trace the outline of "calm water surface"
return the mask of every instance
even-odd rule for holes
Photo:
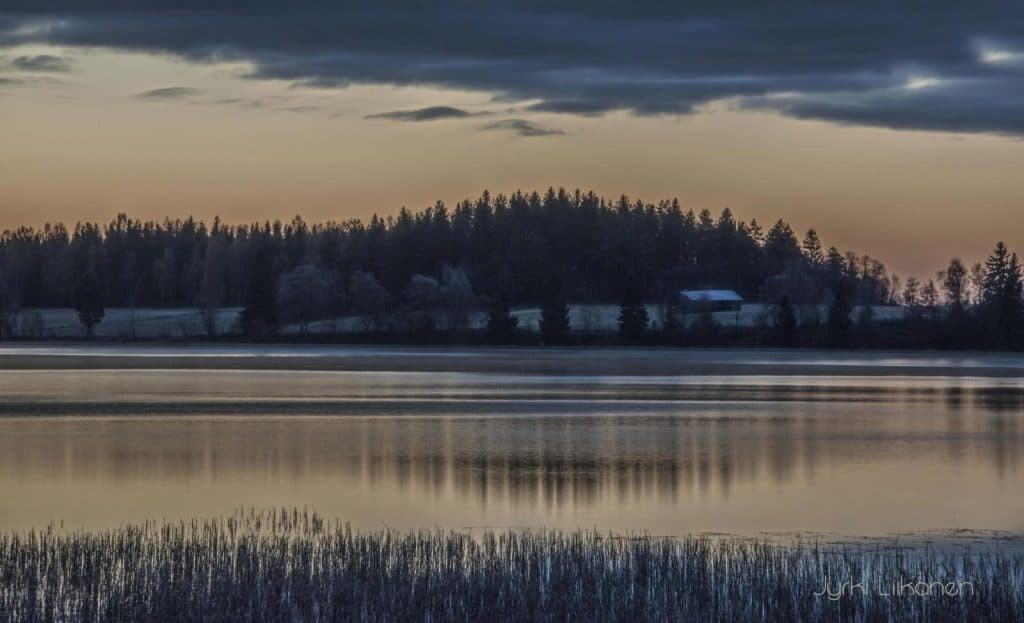
[[[593,360],[586,350],[565,354],[560,374],[529,373],[513,362],[507,371],[437,371],[238,369],[218,368],[163,369],[163,359],[129,369],[66,369],[56,359],[39,369],[17,369],[19,353],[7,354],[0,381],[0,529],[25,529],[63,520],[65,527],[105,527],[147,518],[175,518],[228,513],[241,506],[307,506],[362,527],[591,528],[671,534],[710,532],[745,534],[805,532],[867,536],[960,529],[1024,532],[1024,382],[1013,374],[980,377],[955,361],[914,358],[915,375],[901,375],[902,363],[865,372],[861,353],[857,375],[838,374],[850,360],[820,356],[822,374],[786,374],[771,366],[736,365],[735,374],[700,374],[699,362],[684,374],[571,373],[573,359]],[[1021,368],[1020,362],[1003,358],[996,362],[1001,369]]]

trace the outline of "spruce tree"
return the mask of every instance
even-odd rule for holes
[[[821,266],[825,263],[825,257],[819,237],[814,229],[809,229],[802,242],[803,252],[810,265],[815,268]]]
[[[778,329],[781,343],[785,346],[791,346],[795,345],[797,336],[797,321],[792,303],[788,295],[783,295],[778,304],[776,311],[776,325]]]
[[[828,334],[828,346],[835,348],[847,346],[850,332],[852,306],[850,298],[850,289],[846,279],[840,279],[836,285],[832,304],[829,310],[827,330]]]
[[[104,295],[103,289],[95,270],[89,268],[77,282],[73,295],[73,302],[80,321],[86,333],[86,337],[91,339],[94,335],[95,326],[105,317]]]
[[[961,311],[966,299],[967,279],[967,271],[960,258],[953,258],[950,262],[948,267],[942,275],[942,284],[945,294],[947,300],[953,308],[954,313],[958,313]]]
[[[624,299],[620,307],[618,322],[620,336],[624,341],[633,342],[640,340],[648,328],[649,322],[648,313],[639,296],[631,291]]]
[[[275,304],[276,284],[276,277],[273,269],[272,260],[267,249],[262,244],[254,250],[251,260],[248,286],[245,293],[244,306],[240,318],[242,327],[246,334],[252,337],[266,337],[276,333],[278,324]]]
[[[985,270],[982,285],[982,301],[985,313],[989,319],[992,338],[995,344],[1004,346],[1015,345],[1020,334],[1020,324],[1024,315],[1024,303],[1022,303],[1022,281],[1021,269],[1017,255],[1009,252],[1005,244],[1000,241],[985,262]]]
[[[491,341],[498,344],[506,343],[514,339],[516,331],[518,327],[518,317],[511,313],[511,306],[505,296],[499,295],[492,306],[488,313],[487,330],[488,336]]]
[[[562,299],[558,298],[549,300],[542,306],[539,326],[542,340],[544,344],[564,344],[568,342],[570,334],[569,309]]]

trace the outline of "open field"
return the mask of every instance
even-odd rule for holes
[[[119,340],[142,339],[167,339],[198,338],[207,335],[201,311],[195,308],[107,308],[103,318],[95,327],[95,334],[98,338]],[[13,335],[20,338],[37,339],[58,339],[81,338],[85,335],[76,310],[69,308],[51,309],[25,309],[16,314],[13,320]],[[237,330],[237,318],[240,308],[223,308],[216,311],[215,316],[216,330],[220,335]]]
[[[105,532],[66,533],[59,529],[0,536],[0,618],[7,621],[255,620],[259,621],[408,620],[508,620],[847,621],[1014,621],[1024,616],[1024,555],[991,550],[946,552],[863,545],[828,549],[805,543],[786,546],[755,540],[691,537],[679,539],[550,532],[358,532],[302,511],[285,509],[178,523],[131,525]],[[862,584],[862,589],[840,587],[844,581]],[[820,594],[828,581],[834,595]]]
[[[129,340],[193,339],[206,337],[207,331],[201,311],[195,308],[109,308],[95,328],[95,336],[104,339]],[[26,309],[15,315],[12,332],[16,337],[31,339],[66,339],[83,337],[83,329],[74,308]],[[573,331],[588,334],[617,333],[620,306],[612,304],[574,304],[569,306],[569,321]],[[739,311],[714,312],[711,317],[716,325],[724,328],[737,327],[748,328],[767,327],[773,324],[773,306],[759,303],[745,303]],[[312,321],[306,329],[308,335],[360,334],[366,332],[362,317],[352,315]],[[239,334],[238,317],[241,307],[219,308],[215,313],[215,329],[219,336]],[[541,310],[535,306],[511,310],[511,314],[517,317],[519,330],[530,333],[538,333]],[[801,322],[824,323],[827,316],[827,305],[801,307],[797,310]],[[903,319],[904,309],[893,306],[873,306],[874,319],[883,322]],[[646,304],[646,309],[653,331],[665,325],[665,310],[662,305]],[[482,311],[475,311],[469,315],[469,329],[482,330],[486,328],[488,315]],[[699,321],[699,313],[677,315],[677,320],[684,326],[690,326]],[[299,325],[291,324],[280,327],[280,333],[286,337],[300,334]],[[852,317],[857,318],[859,308],[852,311]]]

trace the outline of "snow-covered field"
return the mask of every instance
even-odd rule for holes
[[[570,309],[570,325],[575,331],[588,332],[618,331],[618,317],[620,309],[618,305],[572,305]],[[712,319],[717,326],[751,328],[772,326],[774,322],[774,310],[772,305],[757,303],[744,303],[738,311],[724,311],[712,313]],[[801,324],[812,322],[823,323],[827,321],[828,305],[798,307],[795,311]],[[877,322],[895,321],[904,318],[904,308],[897,306],[872,306],[873,319]],[[540,308],[514,310],[519,319],[519,327],[531,331],[539,331]],[[664,306],[648,304],[646,308],[652,329],[657,330],[664,326]],[[699,314],[679,314],[678,320],[684,327],[699,321]],[[857,319],[862,311],[859,306],[854,308],[851,317]],[[486,324],[486,315],[481,315],[480,324]]]
[[[148,309],[110,308],[94,331],[100,338],[145,339],[200,338],[207,335],[202,315],[196,308]],[[26,338],[79,337],[84,334],[75,309],[53,309],[23,310],[15,317],[15,335]],[[613,332],[618,330],[619,305],[570,305],[570,324],[573,330],[583,332]],[[712,315],[715,323],[723,327],[768,327],[773,323],[772,307],[764,304],[744,304],[739,311],[716,312]],[[364,330],[363,319],[356,315],[312,322],[307,330],[311,333],[359,332]],[[216,314],[216,332],[220,335],[238,332],[239,307],[219,309]],[[533,307],[512,310],[518,318],[521,331],[539,332],[540,308]],[[903,308],[891,306],[875,306],[873,310],[874,320],[881,322],[902,319]],[[796,308],[796,314],[806,322],[817,316],[819,322],[826,322],[827,306]],[[660,329],[664,324],[664,308],[660,305],[646,305],[652,329]],[[475,311],[470,318],[471,328],[484,328],[487,322],[487,313]],[[687,314],[680,317],[681,324],[689,324],[698,321],[698,314]],[[282,334],[299,334],[298,325],[282,326]],[[861,310],[855,309],[852,316],[857,319]]]
[[[149,309],[108,308],[104,318],[95,328],[96,336],[106,338],[164,338],[201,337],[207,334],[201,312],[195,308]],[[70,308],[59,309],[45,309],[23,310],[16,315],[14,331],[17,336],[29,338],[66,337],[79,337],[85,334],[75,310]],[[216,325],[218,333],[226,333],[235,330],[237,315],[241,308],[224,308],[216,311]]]

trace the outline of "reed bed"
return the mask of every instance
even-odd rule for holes
[[[865,546],[825,548],[803,542],[789,545],[734,538],[622,538],[586,532],[360,532],[303,510],[242,511],[232,516],[175,523],[130,525],[110,531],[68,533],[55,528],[0,536],[0,620],[7,621],[529,621],[669,620],[703,622],[780,621],[1024,621],[1024,555],[993,550],[948,552]],[[873,578],[971,581],[971,591],[896,596],[879,594]],[[827,575],[836,586],[845,578],[872,584],[868,590],[853,590],[835,599],[817,595]]]

